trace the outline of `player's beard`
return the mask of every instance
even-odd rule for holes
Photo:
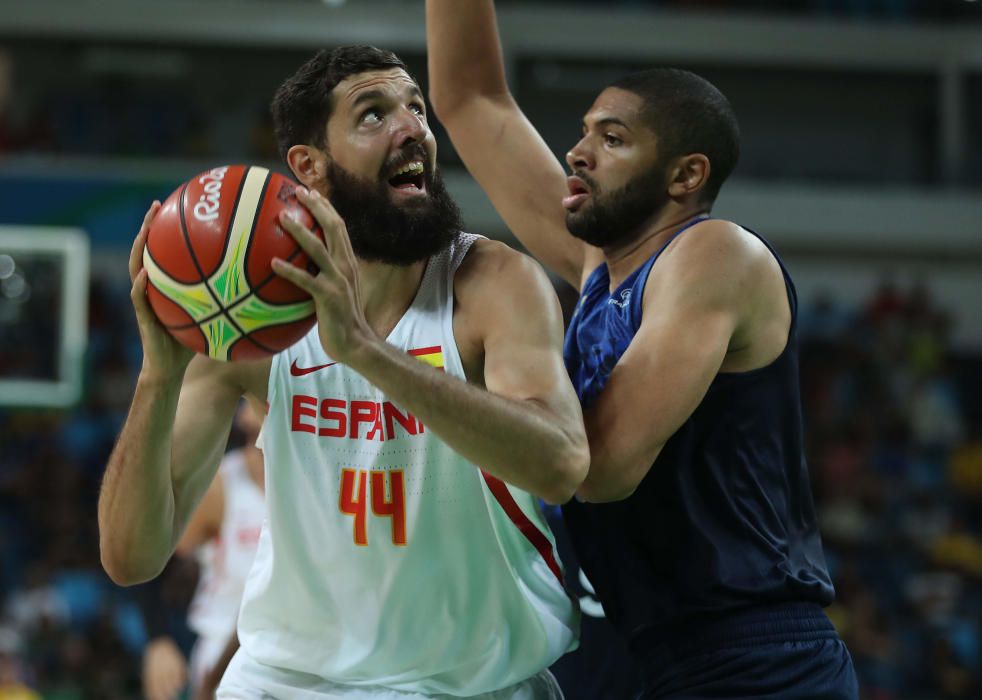
[[[388,182],[383,179],[376,183],[367,181],[352,174],[331,161],[327,176],[330,201],[345,223],[354,254],[362,260],[405,266],[427,258],[443,249],[459,236],[462,225],[460,211],[445,187],[439,172],[428,169],[424,175],[427,195],[420,201],[399,205],[391,200]]]
[[[638,176],[619,189],[606,194],[599,189],[595,181],[583,172],[573,172],[590,187],[591,199],[575,212],[566,212],[566,225],[572,235],[595,247],[606,247],[631,241],[641,234],[645,225],[654,219],[670,200],[666,187],[666,168],[659,163],[646,173]]]

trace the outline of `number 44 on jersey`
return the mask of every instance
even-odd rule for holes
[[[369,497],[372,515],[376,517],[386,517],[391,519],[391,537],[393,545],[402,546],[407,544],[406,531],[404,471],[400,469],[388,471],[371,471],[342,468],[339,501],[339,507],[341,512],[354,518],[353,537],[355,545],[368,546],[367,524]]]

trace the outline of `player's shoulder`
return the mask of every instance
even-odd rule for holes
[[[499,293],[506,293],[513,289],[512,285],[522,285],[537,284],[546,278],[544,271],[534,259],[502,242],[482,237],[474,241],[458,270],[454,288],[464,287],[469,290],[480,292],[493,290]]]
[[[734,222],[720,219],[711,219],[695,224],[672,241],[657,260],[644,291],[646,303],[655,298],[686,299],[686,305],[699,304],[715,308],[726,308],[741,314],[754,307],[761,296],[770,291],[782,274],[776,259],[760,238]]]
[[[729,220],[711,218],[696,223],[674,239],[666,249],[666,253],[677,255],[710,255],[714,253],[740,254],[754,247],[754,243],[759,241],[755,236],[741,226]]]
[[[752,275],[773,263],[773,255],[760,238],[736,223],[723,219],[708,219],[697,223],[674,239],[665,250],[665,261],[680,270],[690,273],[705,273],[716,272],[730,276]]]

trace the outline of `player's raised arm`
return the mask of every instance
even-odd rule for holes
[[[562,198],[569,194],[564,169],[516,104],[506,85],[493,2],[489,0],[427,0],[427,30],[429,95],[435,114],[447,130],[459,155],[511,230],[542,263],[578,288],[581,283],[586,246],[567,232]]]
[[[130,411],[106,469],[98,507],[101,558],[105,570],[117,584],[130,585],[151,579],[163,569],[192,513],[214,477],[224,449],[238,399],[245,390],[244,372],[256,373],[255,367],[213,361],[201,356],[194,356],[169,336],[153,315],[145,296],[147,273],[141,264],[148,229],[159,205],[152,206],[136,239],[130,256],[131,294],[143,343],[144,359]]]

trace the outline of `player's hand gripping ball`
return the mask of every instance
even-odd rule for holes
[[[279,212],[286,210],[323,240],[323,233],[309,212],[296,200],[294,181],[261,167],[236,165],[217,167],[188,181],[166,199],[149,229],[143,262],[148,274],[147,297],[157,317],[172,336],[188,348],[218,360],[256,360],[275,354],[301,339],[315,323],[315,305],[308,294],[274,273],[270,263],[275,256],[316,273],[316,269],[294,239],[278,223]]]

